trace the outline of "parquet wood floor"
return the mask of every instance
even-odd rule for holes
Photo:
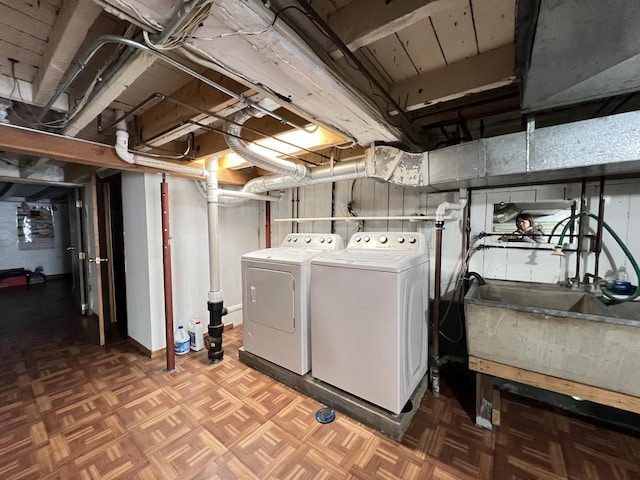
[[[95,322],[76,313],[63,280],[25,288],[0,288],[0,479],[261,479],[486,479],[640,479],[640,438],[636,435],[617,431],[514,396],[502,398],[502,427],[494,433],[477,429],[470,420],[474,410],[473,390],[444,377],[442,395],[435,399],[428,391],[401,445],[340,414],[332,424],[320,425],[313,416],[321,405],[239,362],[237,351],[243,341],[241,327],[224,332],[225,359],[221,364],[209,365],[205,350],[177,358],[178,372],[165,373],[164,357],[150,360],[125,341],[99,348]]]

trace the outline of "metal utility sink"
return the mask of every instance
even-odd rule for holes
[[[640,359],[640,320],[631,317],[628,311],[638,312],[638,307],[608,307],[591,293],[548,284],[494,280],[489,280],[484,286],[474,282],[465,297],[468,355],[515,367],[631,395],[640,396],[640,375],[636,374]]]

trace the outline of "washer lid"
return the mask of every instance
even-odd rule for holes
[[[300,265],[309,263],[311,259],[327,251],[326,250],[277,247],[252,252],[242,255],[241,260],[251,260],[266,261],[274,263],[283,263]]]
[[[346,249],[333,252],[326,252],[312,259],[311,264],[337,267],[392,272],[401,272],[422,264],[428,263],[429,259],[427,255],[420,253],[401,251],[377,251],[354,249]]]

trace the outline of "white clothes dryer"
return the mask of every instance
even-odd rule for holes
[[[343,239],[337,234],[291,233],[287,235],[280,247],[265,249],[245,254],[241,259],[242,284],[243,288],[243,345],[246,351],[300,375],[307,373],[310,369],[309,308],[308,297],[309,293],[310,259],[324,252],[344,248]]]
[[[322,254],[311,260],[311,313],[312,377],[327,383],[396,414],[401,412],[426,372],[428,365],[428,312],[429,260],[426,254],[426,241],[422,233],[374,232],[368,233],[360,232],[351,237],[346,249]]]

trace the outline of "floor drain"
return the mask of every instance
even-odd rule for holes
[[[326,424],[332,422],[335,418],[335,412],[333,409],[325,407],[318,410],[315,415],[316,419],[319,423]]]

